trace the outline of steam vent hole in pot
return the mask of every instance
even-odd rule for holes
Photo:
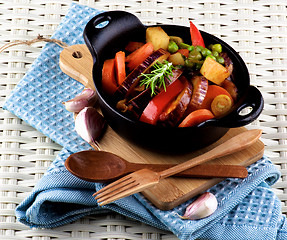
[[[251,106],[247,106],[242,109],[240,109],[239,114],[241,116],[245,116],[251,113],[253,109],[253,107]]]

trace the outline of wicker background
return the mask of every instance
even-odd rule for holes
[[[222,38],[237,50],[247,63],[251,76],[251,84],[257,86],[261,91],[265,100],[264,110],[259,118],[247,128],[261,128],[264,132],[262,139],[266,146],[266,153],[281,171],[282,177],[273,188],[282,203],[282,213],[287,214],[287,123],[286,119],[287,111],[287,85],[287,0],[280,0],[189,0],[134,0],[104,0],[100,1],[84,0],[75,1],[63,0],[0,0],[0,46],[12,40],[30,40],[39,34],[50,37],[67,11],[70,3],[74,2],[104,10],[125,10],[134,13],[146,24],[162,23],[187,25],[190,18],[202,29]],[[51,230],[30,229],[26,226],[17,222],[14,213],[14,209],[29,193],[54,159],[61,147],[7,111],[0,109],[0,155],[0,239],[31,239],[35,240],[66,239],[178,239],[171,234],[131,220],[116,214],[111,214],[107,216],[90,216],[68,225]],[[44,44],[38,43],[31,46],[22,45],[11,48],[0,54],[0,103],[2,107],[6,97],[24,75],[40,52]]]

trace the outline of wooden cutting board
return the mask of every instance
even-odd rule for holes
[[[187,154],[177,155],[169,155],[162,153],[153,152],[142,148],[130,142],[125,140],[118,135],[109,127],[101,140],[100,145],[102,149],[116,154],[131,162],[138,163],[181,163],[205,152],[222,143],[228,139],[246,130],[244,127],[231,129],[220,139],[213,144],[207,147]],[[172,177],[164,179],[154,187],[141,193],[157,207],[162,210],[169,210],[175,207],[193,197],[205,191],[209,188],[223,180],[222,178],[204,179],[196,178],[178,178]],[[93,62],[90,53],[85,45],[74,45],[64,49],[60,56],[60,66],[63,72],[82,83],[87,87],[93,88],[92,69]],[[259,139],[255,144],[242,151],[210,161],[206,164],[237,165],[248,166],[262,157],[264,152],[264,145]]]

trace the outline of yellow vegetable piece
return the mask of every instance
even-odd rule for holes
[[[160,27],[148,27],[146,31],[146,42],[150,42],[153,44],[154,48],[155,51],[161,48],[165,50],[167,50],[170,38],[164,30]]]
[[[209,57],[207,57],[204,62],[200,70],[200,72],[205,78],[214,83],[218,85],[222,85],[221,84],[227,77],[229,77],[230,73],[224,66],[217,62],[213,59]]]
[[[231,108],[233,104],[233,102],[230,97],[224,94],[222,94],[217,96],[213,99],[213,100],[211,104],[211,110],[215,117],[219,117],[227,113]]]
[[[176,66],[177,65],[183,65],[185,64],[183,56],[178,52],[176,53],[175,53],[169,56],[168,61],[172,63],[172,64]]]

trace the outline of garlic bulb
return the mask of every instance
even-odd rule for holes
[[[183,216],[179,216],[183,219],[195,220],[204,218],[209,216],[214,213],[217,208],[218,204],[216,197],[211,193],[210,192],[206,192],[200,196],[186,208],[185,214]]]
[[[94,148],[98,150],[100,150],[99,145],[97,141],[101,136],[106,126],[106,122],[102,115],[94,108],[92,107],[85,107],[85,108],[81,110],[75,119],[75,129],[80,136]]]
[[[89,106],[93,106],[96,102],[97,98],[96,99],[96,94],[94,90],[87,88],[86,87],[83,91],[74,98],[68,101],[62,103],[65,105],[66,110],[71,111],[69,112],[74,112],[78,113],[79,112],[84,108]]]

